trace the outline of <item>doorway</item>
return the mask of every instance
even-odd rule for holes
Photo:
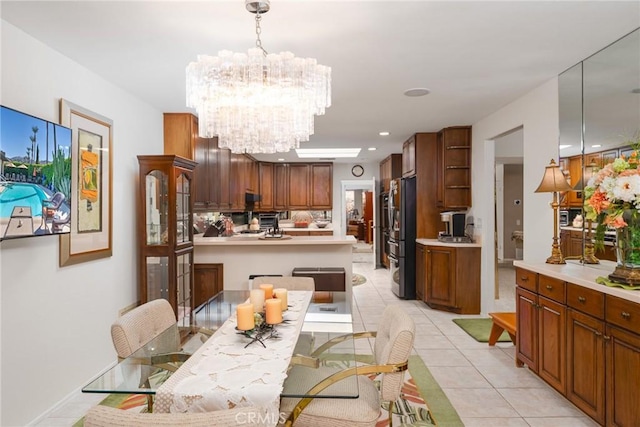
[[[342,204],[341,211],[341,218],[340,222],[342,231],[342,236],[353,236],[356,240],[354,247],[354,262],[362,261],[371,262],[376,266],[376,262],[378,250],[378,244],[375,231],[378,223],[376,211],[375,184],[375,179],[370,180],[347,180],[341,181],[341,198]]]
[[[524,140],[523,127],[521,126],[498,136],[493,139],[495,145],[494,160],[494,174],[495,178],[494,193],[494,222],[495,226],[494,239],[495,303],[493,308],[497,311],[515,311],[515,270],[513,266],[513,261],[523,259],[523,243],[524,239],[523,228],[524,197],[523,192],[523,162]]]

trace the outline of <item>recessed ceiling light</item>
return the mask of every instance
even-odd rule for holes
[[[599,144],[595,144],[590,146],[593,148],[599,148],[603,145]]]
[[[383,136],[387,136],[391,134],[387,131],[382,131],[378,133],[380,134],[378,135]]]
[[[283,158],[278,158],[278,161],[283,162],[281,161],[285,161],[285,159]]]
[[[413,88],[405,91],[404,94],[406,96],[413,97],[417,97],[424,96],[430,93],[430,90],[427,88]]]
[[[323,149],[319,148],[313,149],[303,149],[297,148],[296,152],[299,158],[310,158],[329,157],[342,158],[353,157],[357,157],[361,149],[359,148],[329,148]]]
[[[369,146],[368,151],[374,151],[378,148],[374,147],[370,147]]]
[[[559,145],[559,148],[560,150],[565,149],[571,147],[571,145],[570,144],[567,144],[563,145]]]

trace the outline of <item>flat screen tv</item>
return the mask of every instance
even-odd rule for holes
[[[72,131],[68,128],[4,106],[0,106],[0,240],[69,233],[71,221],[71,158]]]

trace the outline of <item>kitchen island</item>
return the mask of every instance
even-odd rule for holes
[[[341,267],[345,269],[345,289],[349,301],[351,297],[352,269],[352,248],[356,241],[353,236],[290,236],[284,239],[264,239],[263,235],[238,235],[230,237],[194,237],[194,264],[223,264],[223,285],[225,290],[244,290],[249,288],[249,276],[275,274],[291,277],[294,267]]]

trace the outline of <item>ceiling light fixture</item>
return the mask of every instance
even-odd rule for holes
[[[375,151],[378,149],[375,147],[370,147],[369,146],[368,151]]]
[[[296,152],[299,158],[319,158],[323,157],[344,158],[357,157],[361,149],[359,148],[309,148],[311,149],[297,148]]]
[[[378,133],[380,134],[378,135],[383,136],[388,136],[391,134],[387,131],[382,131]]]
[[[307,141],[314,132],[314,115],[322,115],[331,104],[331,68],[318,64],[315,58],[297,58],[290,52],[270,54],[262,47],[260,22],[263,14],[270,9],[270,0],[245,0],[245,6],[249,12],[255,13],[257,46],[248,50],[248,54],[231,52],[226,50],[218,52],[218,56],[199,55],[196,62],[189,63],[186,70],[186,92],[187,106],[195,108],[199,119],[199,135],[205,137],[218,136],[219,146],[235,153],[268,153],[285,152],[298,147],[301,141]]]

